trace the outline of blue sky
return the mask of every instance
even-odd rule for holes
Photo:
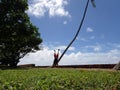
[[[97,64],[102,63],[100,64],[117,63],[120,59],[120,39],[119,35],[120,31],[120,9],[119,11],[120,5],[119,6],[120,0],[95,0],[96,6],[98,7],[94,8],[93,8],[91,3],[89,3],[87,14],[80,32],[76,40],[72,45],[65,55],[61,60],[59,64],[61,65],[86,64]],[[39,28],[39,31],[43,40],[43,50],[39,51],[35,53],[31,53],[27,55],[22,59],[21,59],[19,64],[23,64],[34,63],[37,65],[52,65],[53,59],[53,50],[56,49],[60,49],[60,55],[69,43],[75,34],[77,30],[82,17],[85,5],[87,1],[88,0],[29,0],[29,9],[27,12],[30,18],[31,22]]]

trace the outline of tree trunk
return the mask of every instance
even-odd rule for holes
[[[9,65],[11,67],[17,67],[17,65],[19,61],[19,59],[16,59],[14,58],[10,60]]]
[[[77,37],[81,29],[83,22],[85,18],[88,6],[89,2],[89,0],[87,0],[86,6],[84,12],[81,22],[77,31],[74,37],[67,47],[62,54],[58,60],[56,65],[55,66],[57,65],[66,52],[75,40]]]
[[[115,65],[113,69],[118,70],[120,70],[120,60],[119,63]]]

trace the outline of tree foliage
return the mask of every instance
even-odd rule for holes
[[[42,41],[42,39],[40,37],[40,33],[38,32],[38,28],[31,23],[30,20],[30,19],[27,14],[26,11],[28,8],[27,0],[0,0],[0,63],[12,66],[16,66],[19,61],[19,59],[24,57],[27,53],[32,51],[39,50],[39,45]]]

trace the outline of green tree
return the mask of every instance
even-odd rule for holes
[[[30,19],[27,14],[26,11],[28,8],[28,1],[26,0],[0,0],[0,64],[3,64],[12,66],[16,66],[18,63],[20,58],[23,58],[26,54],[30,52],[39,50],[39,45],[42,41],[42,39],[40,37],[40,33],[38,32],[38,28],[31,23],[30,20]]]

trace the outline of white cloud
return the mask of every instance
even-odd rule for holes
[[[90,46],[85,46],[86,49],[93,49],[93,51],[98,52],[102,50],[102,47],[99,45],[88,45]]]
[[[77,40],[84,41],[84,42],[95,39],[95,36],[91,36],[89,37],[85,37],[77,38]]]
[[[101,49],[101,47],[99,46],[95,47],[94,46],[94,51],[100,51]]]
[[[69,65],[73,65],[88,64],[109,64],[118,63],[119,60],[120,62],[120,56],[119,55],[120,51],[116,52],[118,53],[114,52],[110,52],[104,53],[103,52],[99,53],[94,53],[96,52],[90,53],[84,53],[80,52],[68,54],[64,56],[62,60],[61,59],[60,64]]]
[[[118,54],[119,52],[119,50],[115,49],[111,50],[110,49],[110,53],[113,53]]]
[[[114,43],[115,44],[109,43],[110,45],[115,47],[116,48],[120,48],[120,44]]]
[[[95,39],[95,36],[91,36],[90,39]]]
[[[81,41],[87,41],[86,38],[80,38]]]
[[[69,13],[65,8],[66,5],[68,5],[68,0],[34,0],[29,3],[29,8],[28,13],[31,15],[33,15],[37,17],[41,17],[45,15],[47,13],[48,13],[50,17],[56,16],[60,16],[60,17],[64,16],[71,17]]]
[[[56,49],[65,50],[67,46],[61,45],[63,46],[58,46],[54,48]],[[67,50],[72,51],[76,50],[75,49],[75,47],[71,47]]]
[[[41,65],[52,65],[53,57],[53,50],[49,50],[47,47],[46,49],[39,51],[38,51],[34,53],[30,53],[23,58],[21,59],[19,64],[31,64],[32,63],[36,65],[36,66]]]
[[[64,25],[67,24],[67,21],[64,21],[63,23]]]
[[[61,65],[73,65],[88,64],[109,64],[118,63],[116,62],[120,61],[120,50],[116,49],[112,49],[114,50],[109,50],[111,51],[104,53],[106,52],[97,52],[99,53],[94,52],[90,53],[88,52],[84,53],[80,52],[68,54],[65,54],[64,56],[59,63]],[[49,65],[51,66],[53,62],[54,57],[53,56],[53,52],[54,54],[53,50],[52,50],[47,47],[45,48],[43,49],[45,50],[38,51],[35,53],[30,53],[23,58],[21,59],[19,64],[28,64],[32,63],[36,64],[36,66],[40,65],[41,66]],[[94,50],[98,51],[100,50],[96,47],[96,49]],[[60,54],[61,56],[61,51]]]
[[[93,32],[94,30],[92,28],[88,27],[86,31],[87,32]]]

